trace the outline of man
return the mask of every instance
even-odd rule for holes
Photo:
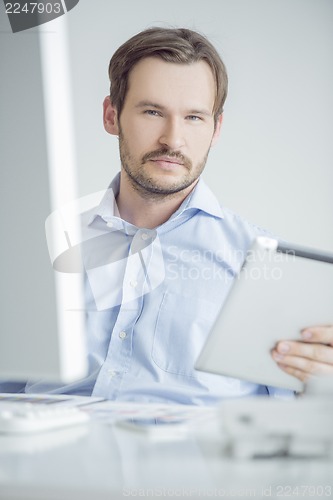
[[[227,93],[227,75],[224,65],[214,47],[202,36],[190,30],[153,28],[136,35],[119,48],[111,59],[109,70],[111,85],[110,96],[105,98],[103,106],[104,127],[108,133],[119,137],[121,172],[113,181],[101,204],[84,216],[85,229],[92,243],[85,253],[87,301],[87,319],[89,338],[90,374],[87,379],[73,386],[56,390],[123,400],[160,401],[200,404],[214,403],[224,397],[257,394],[287,395],[286,391],[195,371],[194,364],[253,238],[264,232],[221,206],[200,177],[205,166],[209,151],[219,137],[223,114],[223,106]],[[333,327],[316,327],[303,331],[303,342],[280,342],[272,354],[281,368],[303,380],[311,373],[333,372]],[[28,384],[27,391],[47,390],[46,386]]]

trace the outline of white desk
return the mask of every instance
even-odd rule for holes
[[[99,420],[92,420],[87,426],[63,429],[33,436],[16,437],[0,436],[0,499],[77,500],[106,500],[126,498],[255,498],[331,498],[333,494],[333,459],[259,459],[251,460],[230,458],[223,454],[223,438],[213,421],[190,433],[185,439],[159,441],[147,439],[147,435],[122,428],[118,425]],[[302,489],[305,485],[313,489]]]

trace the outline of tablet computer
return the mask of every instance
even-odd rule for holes
[[[257,237],[253,243],[238,275],[210,333],[202,351],[195,365],[196,369],[250,381],[255,383],[301,391],[304,385],[300,380],[286,373],[277,366],[270,353],[277,341],[285,339],[300,340],[300,330],[308,326],[333,324],[333,254],[285,243],[266,237]]]

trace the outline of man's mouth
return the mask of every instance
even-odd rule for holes
[[[168,156],[160,156],[155,158],[151,158],[150,161],[157,163],[160,167],[165,168],[171,168],[175,166],[184,165],[183,161],[177,158]]]

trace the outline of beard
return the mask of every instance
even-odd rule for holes
[[[165,147],[145,154],[139,161],[131,155],[127,142],[120,129],[119,134],[119,148],[121,163],[123,168],[126,173],[133,188],[144,198],[163,199],[167,197],[171,197],[182,191],[190,186],[198,179],[205,167],[209,152],[209,149],[201,161],[194,166],[189,158],[179,152],[171,150]],[[169,175],[161,176],[155,176],[150,174],[146,164],[148,161],[166,156],[181,162],[179,168],[185,172],[172,181],[165,178]]]

